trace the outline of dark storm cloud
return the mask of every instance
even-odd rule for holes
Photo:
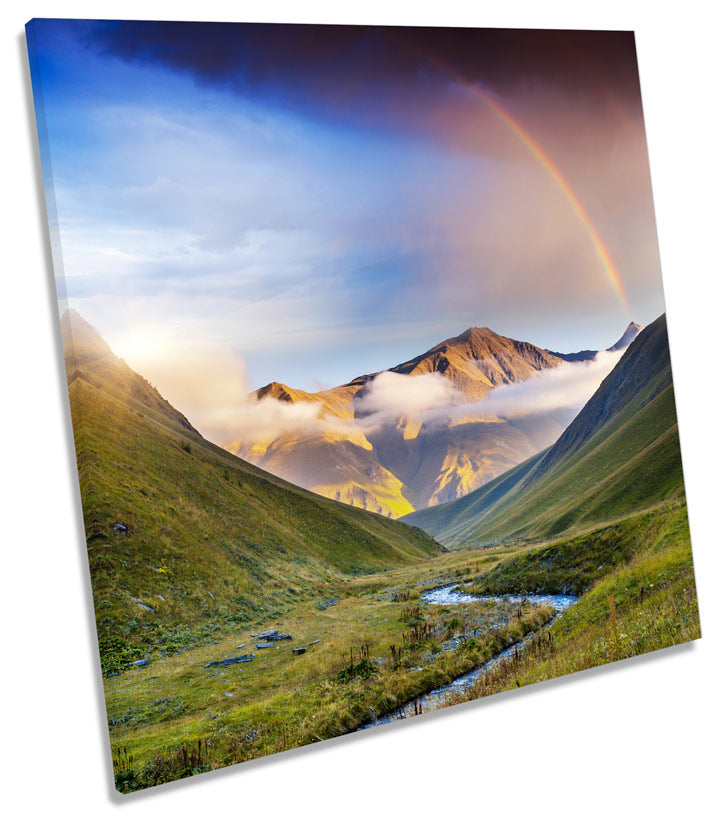
[[[351,106],[374,106],[387,95],[399,103],[398,92],[411,97],[413,87],[443,86],[454,72],[501,95],[545,89],[589,103],[605,103],[609,95],[632,115],[638,114],[640,102],[633,33],[624,32],[479,29],[399,27],[118,21],[98,24],[84,41],[99,52],[137,63],[161,65],[192,75],[197,81],[248,93],[273,91],[300,104],[345,111]]]

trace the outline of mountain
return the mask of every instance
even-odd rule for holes
[[[187,430],[198,434],[187,418],[162,397],[152,385],[128,366],[125,362],[114,355],[110,348],[93,327],[88,324],[75,310],[67,310],[61,318],[61,329],[68,383],[80,379],[91,385],[102,388],[120,399],[129,397]]]
[[[257,401],[273,399],[283,403],[319,403],[322,423],[310,431],[285,433],[263,440],[235,440],[228,445],[229,450],[272,473],[325,496],[393,517],[462,497],[556,441],[573,417],[571,409],[534,413],[511,419],[486,413],[477,405],[495,388],[527,380],[569,361],[587,361],[595,357],[597,351],[569,354],[554,353],[526,342],[504,337],[489,328],[472,328],[440,343],[420,355],[384,372],[400,376],[417,377],[438,374],[461,403],[476,404],[448,419],[424,423],[409,411],[384,420],[382,424],[368,424],[364,402],[381,373],[366,374],[338,387],[309,394],[274,381],[255,392]],[[632,324],[613,348],[631,336]]]
[[[413,563],[440,553],[441,547],[420,529],[306,492],[244,461],[209,442],[145,380],[114,355],[96,331],[75,312],[67,312],[61,322],[82,503],[102,659],[106,670],[133,658],[140,647],[176,640],[183,642],[232,625],[276,614],[303,597],[319,594],[351,575]]]
[[[543,538],[582,531],[683,495],[684,491],[666,325],[664,314],[638,334],[611,372],[555,444],[459,500],[412,514],[403,519],[425,529],[450,547],[501,541]]]
[[[608,348],[608,351],[611,352],[626,349],[643,329],[642,326],[634,322],[631,322],[626,329],[623,335],[615,344]]]
[[[626,349],[643,328],[635,322],[630,323],[620,338],[612,345],[604,350],[607,352],[614,352]],[[568,362],[589,361],[595,358],[599,351],[595,350],[584,350],[579,352],[567,354],[556,352],[552,354]]]

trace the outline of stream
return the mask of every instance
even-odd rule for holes
[[[522,595],[481,596],[468,594],[458,590],[458,584],[428,590],[421,595],[425,604],[448,606],[487,601],[505,603],[526,603],[553,607],[556,612],[555,616],[539,630],[528,634],[521,640],[509,646],[483,665],[457,677],[449,683],[431,691],[382,716],[374,718],[362,725],[359,730],[413,716],[417,713],[416,709],[419,705],[422,713],[437,710],[442,707],[447,694],[469,688],[490,669],[499,663],[506,657],[519,650],[537,633],[547,628],[572,605],[579,599],[569,595],[538,595],[534,594]]]

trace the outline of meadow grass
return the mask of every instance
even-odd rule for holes
[[[426,532],[301,490],[238,459],[130,397],[123,400],[78,377],[69,387],[101,662],[105,673],[119,671],[131,661],[215,638],[245,624],[281,615],[303,600],[337,596],[352,577],[430,559],[442,549]],[[115,531],[115,523],[122,523],[128,531]]]
[[[547,630],[532,637],[521,651],[496,666],[470,688],[447,699],[447,705],[556,677],[694,640],[701,636],[691,550],[686,521],[685,506],[656,511],[653,522],[643,518],[629,521],[625,533],[634,532],[636,548],[628,560],[612,568],[592,583],[581,599]],[[515,562],[514,571],[521,571],[524,567]]]
[[[368,578],[358,578],[336,604],[319,611],[312,602],[299,604],[290,615],[234,632],[211,645],[203,645],[154,661],[146,668],[129,670],[105,680],[108,719],[118,789],[130,790],[198,772],[198,741],[203,749],[202,766],[218,767],[343,734],[482,664],[507,646],[544,624],[552,615],[550,608],[481,602],[458,609],[418,605],[420,570],[416,566]],[[257,649],[251,634],[269,625],[291,634],[294,640],[275,644],[277,648]],[[207,662],[248,652],[255,654],[253,662],[224,667],[204,668]],[[441,581],[453,581],[455,572],[467,573],[460,555],[449,555]],[[455,650],[443,650],[443,643],[460,633],[469,637]],[[467,553],[463,559],[474,571],[475,559]],[[306,653],[295,657],[291,650],[304,645]]]
[[[596,532],[541,545],[452,552],[427,562],[353,579],[343,586],[336,604],[319,609],[313,601],[301,602],[279,620],[264,620],[220,638],[215,644],[199,645],[150,662],[148,668],[129,670],[105,680],[109,726],[118,790],[129,791],[345,734],[481,665],[528,634],[534,634],[522,650],[487,673],[469,690],[447,697],[446,705],[620,659],[699,637],[699,625],[685,507],[674,503]],[[545,630],[554,613],[550,608],[486,600],[455,607],[419,605],[423,588],[462,582],[464,591],[520,591],[559,592],[570,580],[584,593],[579,602]],[[250,633],[272,625],[295,638],[269,649],[258,649]],[[231,666],[204,668],[205,663],[247,652],[256,654],[253,662]],[[599,559],[607,561],[599,575],[582,586],[579,581]],[[292,655],[292,647],[306,646],[306,654]],[[448,642],[460,633],[466,640]]]

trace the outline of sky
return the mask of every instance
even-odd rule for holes
[[[171,399],[208,390],[228,405],[248,391],[275,380],[310,391],[394,366],[473,326],[487,326],[502,334],[564,352],[609,347],[632,319],[646,325],[664,310],[633,33],[40,20],[31,24],[29,45],[46,186],[68,303],[95,326],[115,351]]]

